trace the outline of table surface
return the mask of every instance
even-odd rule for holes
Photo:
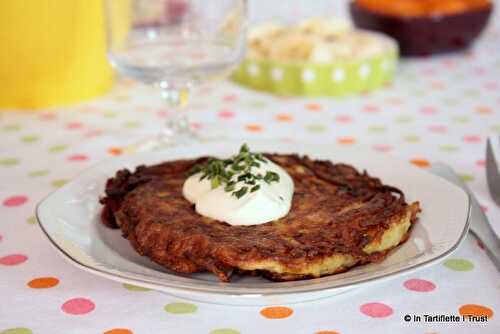
[[[34,216],[36,203],[93,164],[121,153],[119,147],[156,133],[167,116],[156,89],[122,80],[108,95],[76,106],[30,113],[0,112],[0,297],[0,334],[59,333],[211,333],[226,334],[259,332],[264,333],[381,333],[397,331],[407,333],[498,333],[500,328],[500,276],[475,238],[470,234],[457,251],[444,261],[415,273],[338,296],[313,302],[275,307],[234,307],[205,304],[176,298],[162,293],[121,284],[81,271],[58,256],[37,225]],[[498,135],[500,131],[500,58],[497,51],[500,32],[499,27],[490,27],[472,51],[463,54],[401,62],[393,85],[368,95],[342,99],[308,98],[281,98],[245,89],[229,82],[220,82],[196,92],[188,111],[195,127],[207,138],[225,136],[235,140],[273,138],[339,143],[352,147],[368,147],[384,155],[389,154],[426,169],[435,161],[445,161],[458,172],[474,192],[496,231],[500,233],[500,210],[489,197],[485,177],[485,141],[488,135]],[[404,322],[404,315],[454,315],[464,306],[477,313],[494,312],[488,323]]]

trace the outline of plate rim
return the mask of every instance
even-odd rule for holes
[[[438,255],[417,264],[378,276],[362,278],[354,282],[345,282],[330,287],[319,284],[307,284],[297,287],[280,290],[257,292],[244,292],[231,289],[225,290],[231,283],[219,283],[219,286],[204,287],[188,286],[178,286],[179,282],[175,282],[171,283],[166,280],[160,283],[146,278],[144,274],[136,274],[143,277],[132,277],[128,274],[122,274],[84,263],[77,259],[62,248],[53,238],[44,225],[43,221],[40,216],[44,206],[48,203],[52,196],[75,183],[83,176],[89,174],[100,166],[108,164],[112,161],[119,162],[131,157],[140,155],[142,153],[106,159],[84,170],[72,179],[69,183],[58,189],[50,193],[37,203],[35,213],[38,222],[41,229],[51,244],[63,258],[72,264],[81,269],[112,280],[128,283],[132,282],[137,285],[142,286],[146,285],[155,289],[163,291],[167,289],[181,290],[187,292],[232,296],[276,296],[301,293],[324,291],[331,291],[357,287],[364,284],[382,281],[418,270],[422,269],[447,257],[456,250],[465,238],[469,230],[471,215],[471,199],[469,194],[440,176],[430,173],[432,175],[446,182],[450,185],[458,189],[466,195],[467,209],[466,219],[461,232],[455,243],[445,251]],[[257,290],[260,288],[244,288],[240,287],[240,289],[253,290]],[[261,290],[269,290],[273,288],[266,287]],[[204,143],[200,143],[195,146],[206,145]],[[399,161],[400,160],[391,156],[392,159]],[[315,279],[309,279],[310,283]],[[330,282],[323,282],[324,285]],[[183,148],[190,147],[185,145]]]

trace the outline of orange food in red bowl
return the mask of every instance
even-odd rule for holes
[[[380,31],[398,40],[402,56],[418,56],[462,50],[470,46],[473,41],[477,38],[488,22],[493,6],[490,0],[355,0],[350,5],[351,14],[356,25],[360,28]]]
[[[488,7],[491,3],[489,0],[355,0],[356,4],[366,9],[379,13],[389,15],[405,17],[410,17],[440,15],[448,15],[462,13],[472,10]]]

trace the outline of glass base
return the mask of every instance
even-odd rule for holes
[[[202,140],[198,133],[190,129],[186,131],[180,132],[176,132],[175,135],[169,136],[164,135],[166,134],[161,134],[158,136],[153,137],[144,139],[136,143],[127,146],[122,148],[124,153],[129,153],[146,152],[164,149],[176,146],[183,146],[187,145],[201,142]]]

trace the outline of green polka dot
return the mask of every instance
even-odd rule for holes
[[[0,166],[12,166],[20,164],[18,159],[3,159],[1,160],[0,161]]]
[[[124,282],[123,287],[126,289],[130,291],[142,292],[146,291],[150,291],[151,289],[134,285],[125,283]]]
[[[129,100],[129,96],[127,95],[118,95],[113,98],[113,100],[120,102],[124,102]]]
[[[27,223],[32,225],[37,223],[37,221],[35,217],[33,216],[29,216],[31,217],[28,217],[26,221],[27,221]]]
[[[215,329],[209,332],[211,333],[208,334],[240,334],[240,332],[234,329],[226,328],[221,328],[219,329]]]
[[[470,182],[474,180],[474,176],[473,176],[469,174],[462,174],[464,175],[460,175],[461,179],[465,182]]]
[[[455,106],[459,104],[459,100],[455,98],[445,98],[444,100],[443,98],[443,103],[449,106]]]
[[[33,333],[30,329],[22,327],[15,327],[17,328],[12,328],[1,331],[0,334],[31,334]]]
[[[307,125],[306,128],[307,131],[312,132],[318,133],[319,132],[323,132],[327,130],[326,126],[325,126],[321,124],[309,124],[311,125]]]
[[[403,136],[403,140],[409,143],[415,143],[420,141],[420,137],[419,137],[415,135],[405,135],[407,136]]]
[[[466,116],[456,116],[452,119],[456,122],[459,123],[465,123],[469,122],[469,118]]]
[[[427,93],[426,91],[422,90],[417,90],[413,92],[413,95],[416,97],[424,97]]]
[[[464,97],[465,96],[470,97],[477,97],[481,94],[479,90],[473,89],[468,89],[463,92]]]
[[[25,143],[33,143],[39,140],[41,138],[37,135],[29,135],[21,137],[21,141]]]
[[[412,117],[404,115],[400,116],[399,116],[395,118],[395,120],[397,123],[401,123],[401,124],[405,123],[409,123],[413,120]]]
[[[182,303],[178,302],[180,303],[170,303],[166,305],[165,304],[164,310],[169,313],[176,314],[187,314],[196,312],[198,307],[194,304],[188,303]]]
[[[457,271],[469,271],[473,269],[474,267],[473,263],[471,261],[463,259],[449,259],[444,262],[444,266],[445,266],[450,269]]]
[[[497,124],[490,126],[490,130],[493,132],[500,132],[500,124]]]
[[[417,78],[417,76],[413,73],[408,73],[404,76],[405,80],[406,80],[410,82],[414,82]]]
[[[33,177],[37,177],[44,176],[49,174],[49,171],[45,169],[41,170],[35,170],[28,173],[28,176]]]
[[[382,133],[386,131],[386,127],[380,126],[372,126],[368,128],[368,132],[375,133]]]
[[[138,121],[130,121],[126,122],[122,125],[126,128],[137,128],[142,126],[142,123]]]
[[[21,126],[17,124],[11,124],[9,125],[4,126],[1,128],[5,131],[12,132],[17,131],[21,129]]]
[[[54,153],[61,152],[67,149],[69,147],[66,145],[55,145],[50,147],[49,146],[48,150],[50,153]]]
[[[107,112],[103,112],[102,115],[103,117],[108,118],[114,118],[118,116],[120,114],[117,112],[113,111],[109,111]]]
[[[251,101],[247,103],[248,106],[254,108],[261,108],[266,106],[266,104],[265,102],[256,100],[257,101]]]
[[[65,179],[55,179],[50,182],[50,185],[56,188],[58,188],[64,185],[69,181]]]
[[[442,145],[438,148],[442,151],[445,152],[454,152],[459,150],[459,147],[455,145],[451,145],[447,144],[448,145]]]

